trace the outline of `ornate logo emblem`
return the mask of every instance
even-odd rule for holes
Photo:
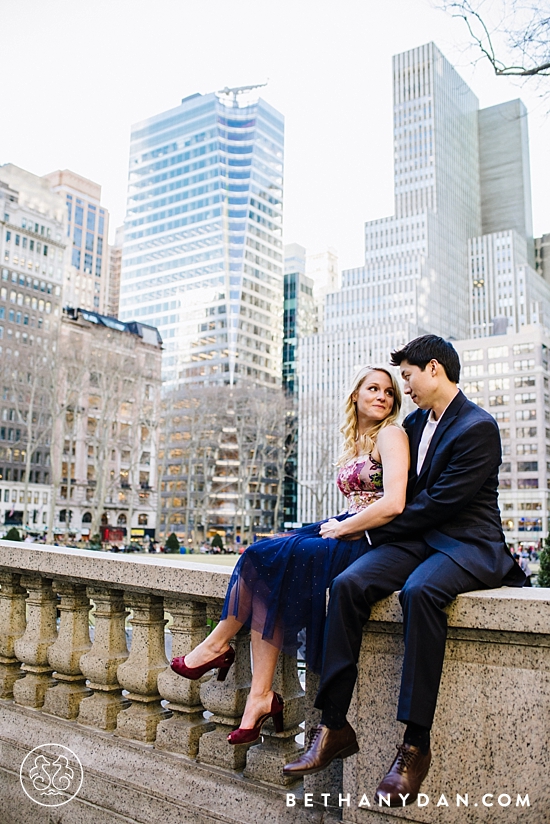
[[[77,755],[71,750],[65,746],[53,743],[48,743],[35,748],[26,756],[21,765],[20,772],[20,782],[25,793],[32,801],[42,806],[56,807],[67,803],[75,797],[81,788],[83,780],[83,768]]]

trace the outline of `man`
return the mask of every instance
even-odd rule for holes
[[[468,400],[458,388],[460,363],[452,344],[434,335],[424,335],[392,354],[392,364],[400,367],[405,391],[419,408],[407,417],[403,425],[409,437],[411,460],[405,509],[389,523],[368,533],[372,548],[333,581],[330,592],[321,680],[315,706],[322,710],[321,724],[312,730],[306,751],[298,760],[284,767],[284,775],[298,777],[320,771],[338,757],[345,757],[359,751],[355,734],[346,717],[356,679],[363,627],[375,602],[400,589],[405,647],[397,718],[407,726],[394,763],[377,788],[375,799],[381,794],[394,806],[403,806],[401,795],[413,804],[431,763],[430,732],[435,710],[445,650],[447,627],[445,608],[459,593],[504,585],[522,586],[525,578],[505,544],[497,501],[498,469],[501,462],[500,434],[494,418]]]

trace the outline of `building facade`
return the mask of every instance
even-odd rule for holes
[[[156,329],[140,323],[124,322],[84,309],[65,309],[61,320],[58,407],[52,438],[51,482],[55,501],[55,521],[49,526],[55,535],[67,535],[86,538],[99,534],[103,541],[121,543],[154,536],[157,514],[157,448],[159,431],[162,341]]]
[[[433,43],[397,55],[393,61],[395,215],[365,224],[365,260],[362,266],[342,272],[342,289],[326,296],[323,332],[300,344],[299,513],[304,522],[335,512],[339,496],[333,488],[333,473],[324,449],[329,438],[334,458],[338,452],[337,401],[356,368],[363,364],[386,365],[391,351],[419,335],[433,333],[454,341],[520,330],[530,324],[550,325],[550,292],[544,279],[532,268],[535,262],[531,209],[528,141],[526,111],[520,100],[512,101],[479,111],[477,98]],[[323,435],[319,439],[314,418],[321,416],[319,427]],[[329,420],[335,423],[331,436]]]
[[[283,504],[281,515],[283,526],[289,528],[297,522],[298,489],[297,482],[298,438],[298,346],[302,339],[317,332],[319,308],[314,296],[314,280],[306,275],[307,258],[305,248],[298,244],[287,244],[285,248],[283,362],[282,368],[283,388],[288,400],[286,448],[288,453],[285,465]]]
[[[174,388],[184,383],[211,382],[232,384],[244,379],[269,387],[280,385],[282,334],[283,272],[282,227],[283,163],[283,117],[262,99],[248,103],[248,88],[187,97],[177,107],[133,126],[131,137],[128,202],[123,251],[120,300],[120,319],[135,319],[158,327],[165,343],[163,374],[166,387]]]
[[[108,211],[100,204],[101,186],[69,170],[58,170],[45,176],[45,180],[49,181],[53,191],[60,194],[65,199],[67,214],[67,238],[71,256],[64,286],[64,304],[73,307],[80,307],[99,312],[105,312],[108,296],[109,255],[108,250]]]
[[[535,239],[535,270],[550,284],[550,232],[540,237]]]
[[[511,326],[507,334],[497,335],[453,342],[459,354],[462,364],[461,388],[467,396],[494,416],[499,426],[502,441],[503,459],[499,475],[499,505],[501,510],[503,527],[507,541],[515,546],[535,546],[549,531],[548,517],[550,500],[550,331],[537,324],[524,326],[517,333]]]
[[[118,318],[120,301],[120,287],[122,263],[122,253],[124,233],[124,227],[122,226],[116,229],[114,244],[109,246],[109,267],[108,290],[108,298],[106,308],[106,314],[113,317]]]
[[[0,316],[1,378],[0,411],[0,524],[7,529],[11,525],[24,526],[28,532],[39,535],[45,531],[52,503],[50,455],[51,388],[47,381],[52,338],[56,335],[61,313],[62,291],[66,268],[66,212],[63,198],[52,191],[47,181],[12,164],[0,167]]]
[[[542,273],[532,269],[528,262],[529,250],[533,251],[533,241],[528,241],[514,230],[510,229],[493,233],[470,239],[468,243],[470,262],[470,333],[472,337],[484,337],[488,335],[505,333],[509,327],[516,332],[526,325],[538,324],[550,330],[550,288]]]

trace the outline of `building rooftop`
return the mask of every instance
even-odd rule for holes
[[[162,346],[162,339],[157,328],[152,326],[135,321],[131,321],[125,322],[113,317],[100,314],[90,310],[79,308],[65,307],[63,311],[63,315],[66,319],[76,321],[80,318],[91,323],[109,328],[119,332],[132,334],[141,338],[144,343],[150,344],[156,346]]]

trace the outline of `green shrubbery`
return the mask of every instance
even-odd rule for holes
[[[537,577],[537,586],[539,587],[550,588],[550,533],[543,542],[543,547],[539,557],[540,568]]]
[[[179,552],[180,544],[178,539],[175,533],[171,533],[168,537],[165,544],[165,550],[169,552],[175,553]]]

